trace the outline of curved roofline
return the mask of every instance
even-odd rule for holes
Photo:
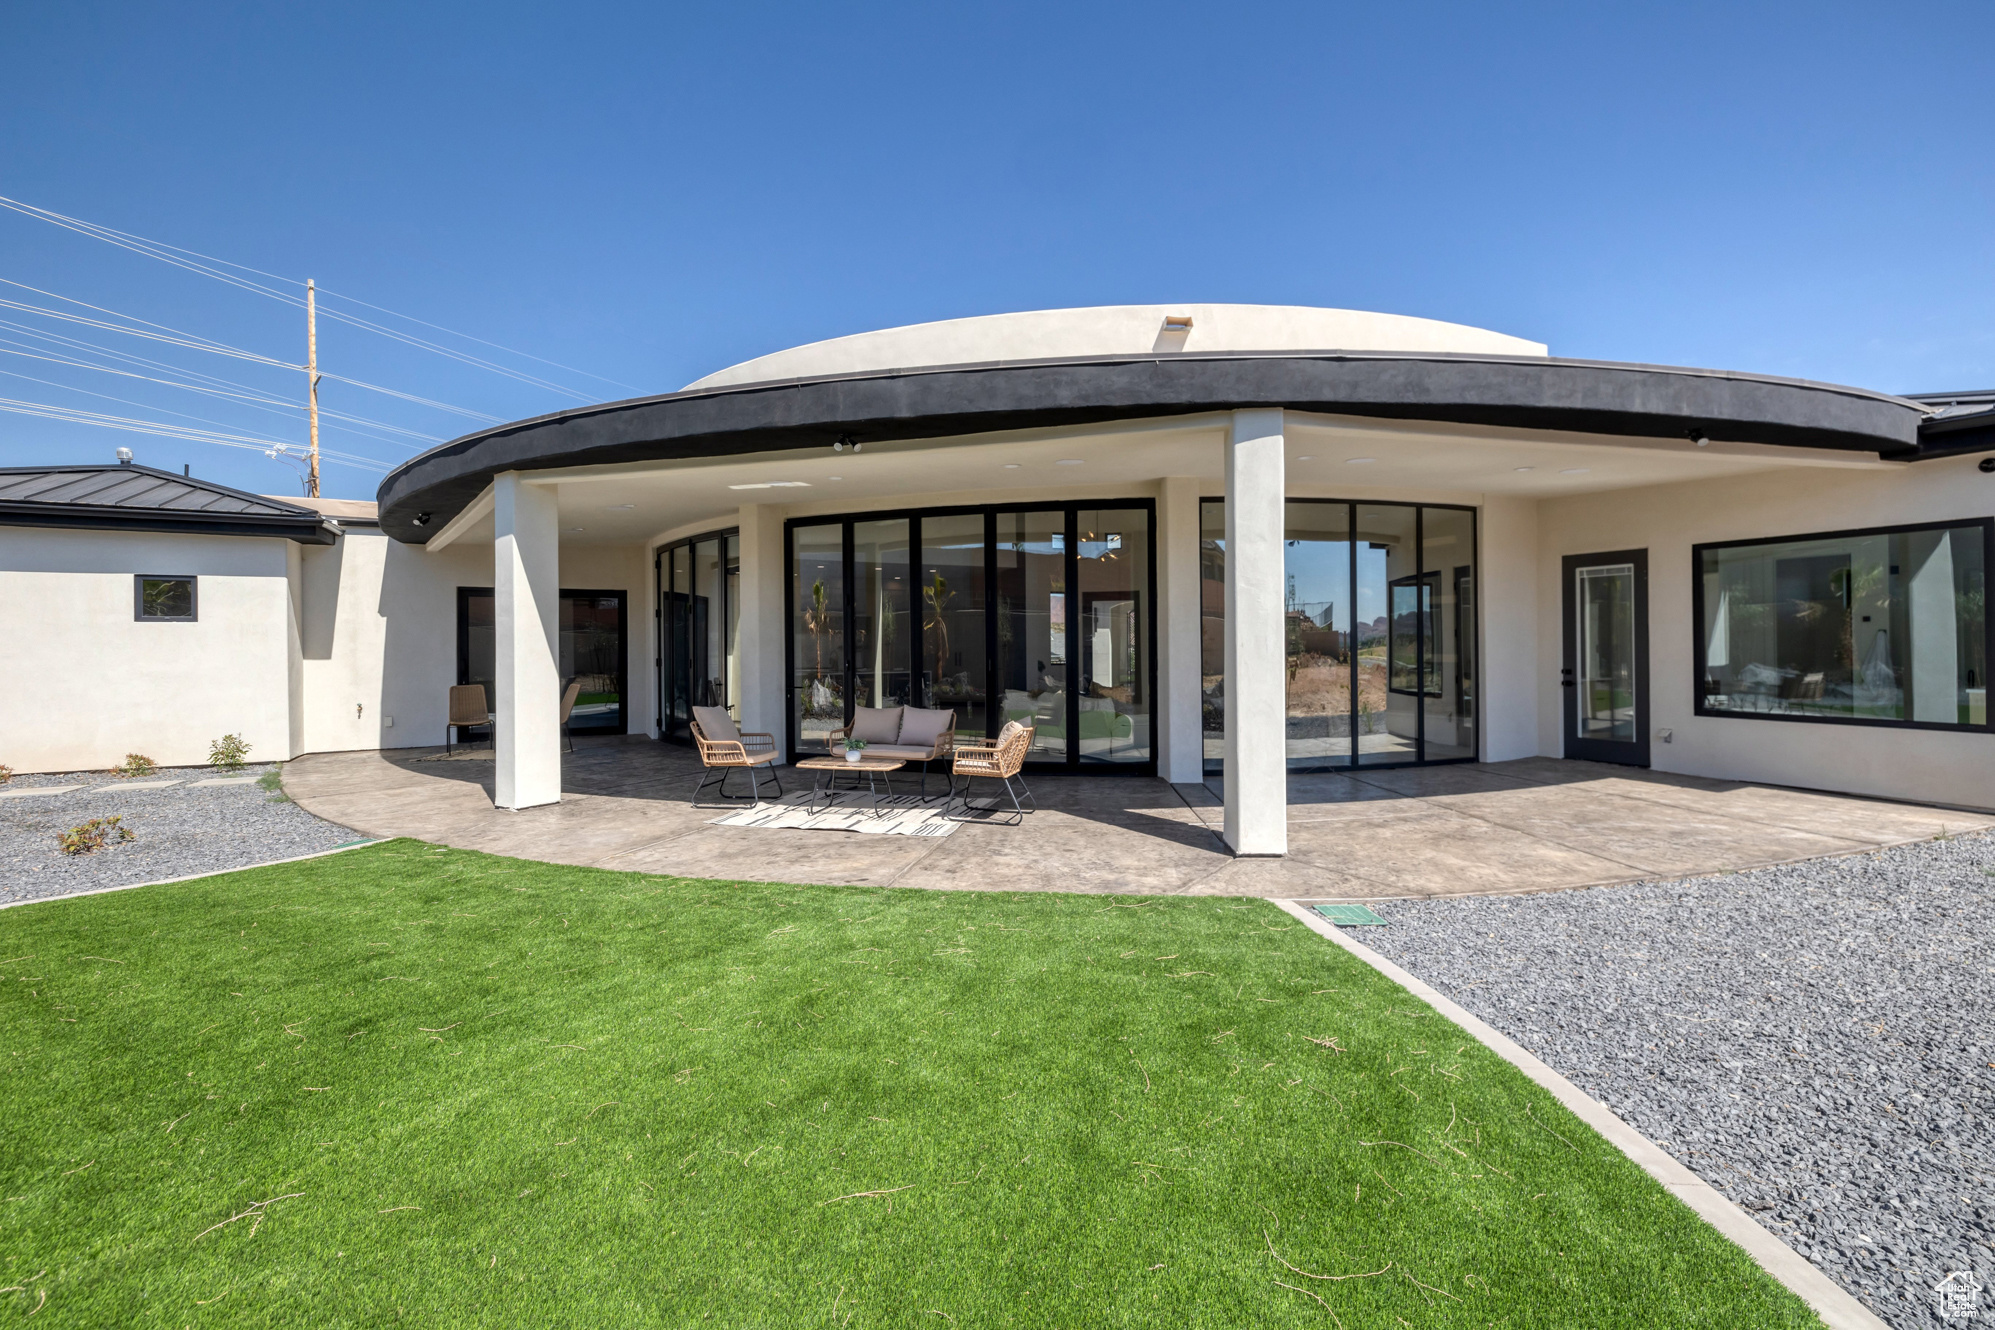
[[[399,540],[417,544],[470,503],[503,471],[731,455],[822,446],[848,434],[863,442],[941,437],[1273,406],[1330,414],[1642,437],[1670,437],[1701,431],[1716,440],[1919,456],[1919,424],[1933,409],[1924,403],[1855,387],[1731,371],[1600,361],[1461,353],[1323,350],[1271,352],[1186,352],[921,366],[698,388],[565,410],[477,431],[428,450],[391,471],[377,490],[382,527]]]

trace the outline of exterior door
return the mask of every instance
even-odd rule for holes
[[[1645,767],[1649,765],[1649,690],[1646,550],[1566,556],[1563,561],[1564,655],[1561,686],[1565,757]]]

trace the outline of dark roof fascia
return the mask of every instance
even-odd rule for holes
[[[49,504],[0,500],[0,525],[76,529],[140,531],[290,539],[306,545],[330,545],[338,542],[339,527],[308,512],[305,519],[247,514],[234,514],[206,517],[197,513],[72,504]]]
[[[1192,415],[1221,410],[1273,406],[1331,414],[1614,436],[1681,437],[1700,432],[1715,440],[1859,451],[1900,458],[1917,456],[1922,403],[1856,388],[1724,371],[1555,358],[1438,353],[1321,351],[1217,353],[1066,358],[910,368],[713,387],[571,409],[483,430],[435,447],[391,471],[377,492],[381,525],[395,539],[418,544],[476,498],[501,471],[737,455],[824,446],[845,435],[867,442]]]

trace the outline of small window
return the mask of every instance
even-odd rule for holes
[[[1697,547],[1699,638],[1698,714],[1903,725],[1986,728],[1990,629],[1985,609],[1986,577],[1995,531],[1986,519],[1971,523],[1883,529]]]
[[[193,621],[197,619],[196,576],[158,576],[138,575],[135,579],[136,619],[143,621]]]

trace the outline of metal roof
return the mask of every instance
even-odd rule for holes
[[[339,528],[308,507],[136,464],[0,468],[0,524],[100,529],[128,529],[285,538],[311,544],[333,544]]]

